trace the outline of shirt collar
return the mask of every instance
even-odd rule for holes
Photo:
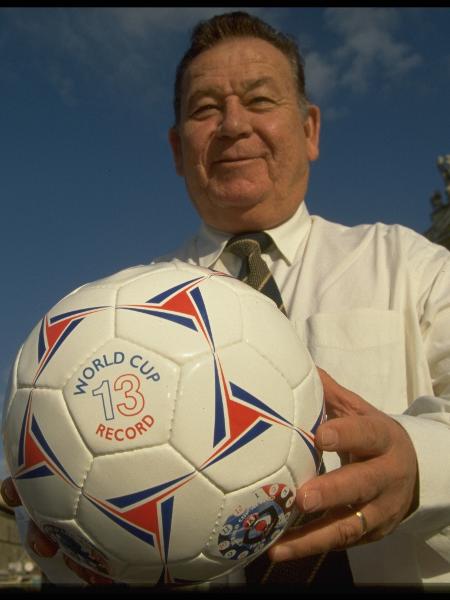
[[[297,253],[308,233],[311,225],[311,218],[307,208],[303,201],[299,206],[297,210],[291,218],[277,227],[265,230],[271,237],[279,251],[289,265],[296,261]],[[211,267],[221,254],[227,242],[233,235],[213,228],[203,223],[197,235],[196,244],[200,266],[207,267]]]

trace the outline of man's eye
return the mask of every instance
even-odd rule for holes
[[[273,104],[273,100],[267,97],[259,96],[260,97],[255,97],[250,100],[250,103],[255,105],[272,104]]]
[[[206,116],[220,108],[217,105],[213,104],[205,104],[194,109],[192,113],[192,116],[197,117],[201,117]]]

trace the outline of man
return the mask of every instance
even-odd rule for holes
[[[303,69],[294,44],[262,22],[241,12],[216,17],[196,28],[190,48],[178,67],[175,95],[176,122],[169,135],[177,171],[185,180],[187,190],[204,223],[198,235],[171,256],[238,275],[243,260],[225,245],[234,234],[267,231],[273,243],[263,254],[280,289],[288,316],[306,343],[320,371],[329,420],[318,428],[316,445],[323,450],[327,473],[306,483],[298,490],[297,501],[301,512],[325,511],[324,515],[299,529],[292,530],[268,551],[272,561],[279,562],[347,548],[354,581],[360,584],[394,584],[450,583],[450,470],[448,466],[450,395],[450,260],[448,252],[403,227],[378,225],[349,228],[310,216],[304,203],[309,173],[309,163],[319,156],[320,111],[305,98]],[[85,569],[70,565],[82,578],[89,578]],[[45,545],[34,529],[33,540]]]

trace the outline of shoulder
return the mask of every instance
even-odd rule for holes
[[[394,253],[398,258],[402,257],[408,261],[420,263],[430,261],[441,263],[443,266],[449,263],[450,253],[445,247],[432,242],[419,233],[405,226],[398,224],[388,224],[381,222],[349,226],[329,221],[319,216],[312,215],[312,230],[317,238],[327,245],[338,247],[342,249],[354,249],[358,247],[370,252],[376,251]]]

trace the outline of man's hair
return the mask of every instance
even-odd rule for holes
[[[296,80],[300,106],[305,111],[307,104],[305,89],[304,62],[297,45],[293,39],[278,31],[262,20],[243,11],[237,11],[215,16],[208,20],[199,22],[192,31],[191,38],[191,43],[178,65],[176,72],[174,91],[174,103],[175,123],[179,124],[181,108],[181,96],[183,77],[188,67],[195,57],[219,43],[230,38],[249,37],[259,38],[271,44],[282,52],[290,62],[295,80]]]

